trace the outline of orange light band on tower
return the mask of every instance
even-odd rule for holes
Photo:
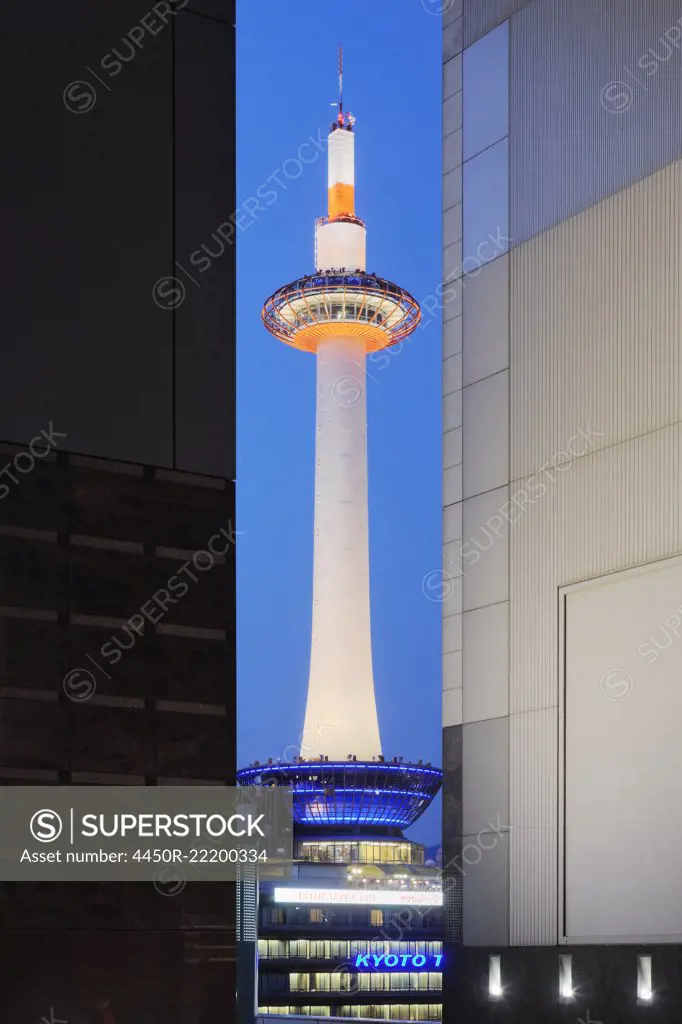
[[[345,119],[330,133],[328,144],[328,214],[331,219],[343,215],[354,215],[355,210],[354,197],[354,147],[355,139],[351,121],[347,123]]]
[[[328,188],[328,215],[332,219],[342,215],[354,215],[354,186],[343,183],[336,183]]]

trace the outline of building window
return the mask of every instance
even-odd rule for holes
[[[304,841],[296,845],[296,858],[310,862],[361,864],[423,864],[424,860],[423,850],[408,843],[390,842],[373,843],[365,841],[349,842],[328,842],[316,843]],[[370,310],[370,318],[375,314]]]
[[[384,923],[384,915],[383,910],[379,909],[370,909],[370,925],[376,927],[382,926]]]
[[[311,908],[308,913],[308,917],[309,923],[314,924],[321,924],[325,923],[324,910],[316,908]]]

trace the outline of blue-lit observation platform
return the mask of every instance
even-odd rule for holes
[[[403,829],[414,823],[428,807],[439,790],[442,780],[442,769],[428,765],[352,760],[345,761],[302,760],[292,763],[273,763],[253,765],[237,772],[239,785],[280,786],[293,790],[294,822],[306,826],[377,826]]]

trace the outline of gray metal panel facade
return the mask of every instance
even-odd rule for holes
[[[486,756],[490,765],[509,776],[509,830],[493,856],[509,874],[509,890],[481,881],[493,863],[462,878],[464,943],[525,946],[557,943],[558,922],[558,587],[679,552],[682,547],[679,495],[682,409],[679,236],[682,158],[682,3],[678,0],[535,0],[531,4],[465,2],[444,21],[445,86],[455,78],[456,45],[467,46],[511,15],[510,106],[510,235],[508,309],[501,264],[462,284],[463,318],[444,309],[444,354],[463,353],[463,403],[456,407],[450,391],[443,393],[446,428],[461,428],[461,467],[444,466],[444,570],[461,563],[461,546],[491,543],[461,581],[452,567],[452,598],[443,603],[448,628],[461,611],[462,627],[444,630],[444,690],[460,697],[445,703],[446,806],[457,806],[457,821],[444,819],[445,847],[460,851],[491,801],[475,779],[467,778],[466,735],[482,721],[509,720],[509,757],[500,769],[499,743]],[[499,395],[481,393],[487,417],[467,413],[467,396],[504,371],[508,390],[509,417]],[[445,208],[459,214],[459,171],[444,163]],[[458,233],[445,230],[444,274],[456,263]],[[539,499],[535,476],[550,461],[561,464]],[[494,538],[490,526],[511,501],[522,505]],[[509,483],[497,477],[508,444]],[[484,645],[503,644],[494,658]],[[446,486],[456,471],[458,488]],[[523,500],[535,483],[534,500]]]
[[[530,0],[464,0],[463,15],[463,46],[468,47],[523,7]]]
[[[511,19],[510,148],[510,234],[517,245],[682,157],[682,134],[679,129],[682,91],[682,3],[678,0],[582,0],[578,2],[535,0]]]
[[[682,549],[682,510],[679,499],[682,475],[682,354],[682,251],[678,239],[682,212],[682,161],[678,161],[511,252],[510,359],[510,448],[513,491],[523,497],[525,508],[510,532],[510,688],[511,942],[520,945],[557,942],[557,887],[559,642],[557,588],[679,553]]]

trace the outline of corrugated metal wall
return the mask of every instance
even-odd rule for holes
[[[682,215],[682,162],[678,162],[519,248],[511,254],[510,452],[513,483],[510,489],[526,506],[510,532],[510,780],[511,850],[510,937],[513,944],[553,943],[557,937],[557,846],[558,588],[563,585],[682,552],[682,433],[682,362],[680,358],[682,254],[678,233]]]
[[[586,0],[580,2],[534,1],[511,18],[510,233],[516,245],[568,218],[682,156],[682,134],[679,130],[679,106],[682,93],[682,3],[678,0]]]
[[[463,46],[467,47],[508,18],[526,4],[529,0],[465,0],[463,11]]]

